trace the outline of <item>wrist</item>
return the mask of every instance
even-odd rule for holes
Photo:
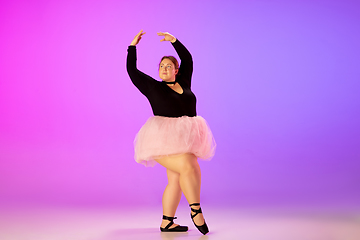
[[[171,39],[171,43],[174,43],[177,39],[174,37],[172,41]]]

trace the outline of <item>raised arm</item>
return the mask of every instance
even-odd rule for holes
[[[191,87],[191,79],[193,71],[193,62],[192,57],[190,53],[182,43],[172,35],[170,33],[164,32],[160,32],[159,31],[158,36],[163,36],[165,37],[159,41],[170,41],[175,49],[180,58],[181,62],[179,70],[179,77],[188,84],[189,87]]]
[[[130,45],[132,46],[136,46],[138,44],[142,37],[145,33],[145,31],[144,33],[142,29],[134,38]]]
[[[140,90],[140,92],[146,95],[154,82],[155,81],[157,80],[154,79],[142,72],[137,69],[137,58],[136,45],[140,42],[141,38],[145,33],[141,30],[134,38],[129,47],[128,48],[127,63],[126,68],[127,66],[127,71],[131,80],[136,87]]]

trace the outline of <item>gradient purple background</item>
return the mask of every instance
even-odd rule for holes
[[[152,112],[146,99],[132,84],[125,69],[126,49],[140,28],[147,32],[138,46],[138,68],[158,79],[157,64],[163,55],[176,54],[170,44],[159,42],[158,31],[167,31],[179,38],[192,53],[194,61],[193,89],[198,99],[198,114],[208,120],[218,144],[216,155],[211,162],[201,162],[203,178],[202,201],[209,203],[270,204],[360,204],[360,4],[352,0],[338,1],[257,1],[134,1],[104,0],[26,1],[1,1],[0,14],[0,202],[74,204],[159,204],[166,181],[165,170],[159,165],[153,168],[146,168],[133,160],[133,140],[136,133]]]

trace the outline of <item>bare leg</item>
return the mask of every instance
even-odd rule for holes
[[[163,215],[170,217],[174,217],[175,213],[180,201],[182,192],[180,187],[179,180],[180,174],[168,169],[167,170],[168,184],[165,189],[162,200],[163,211]],[[168,225],[170,221],[168,220],[162,220],[162,222],[161,227],[164,228]],[[170,228],[176,227],[177,225],[178,224],[173,224]]]
[[[174,155],[161,158],[156,160],[156,161],[167,169],[179,174],[179,182],[181,189],[185,196],[189,204],[196,203],[200,203],[201,172],[200,167],[197,160],[196,156],[192,154],[186,153],[187,154]],[[204,219],[202,214],[198,214],[194,219],[194,220],[197,225],[204,225]],[[196,209],[200,209],[200,206],[193,206],[192,208]]]

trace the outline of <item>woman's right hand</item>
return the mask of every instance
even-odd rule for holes
[[[134,38],[130,45],[132,46],[136,46],[139,42],[141,39],[142,35],[146,34],[145,33],[145,31],[144,33],[142,29]]]

